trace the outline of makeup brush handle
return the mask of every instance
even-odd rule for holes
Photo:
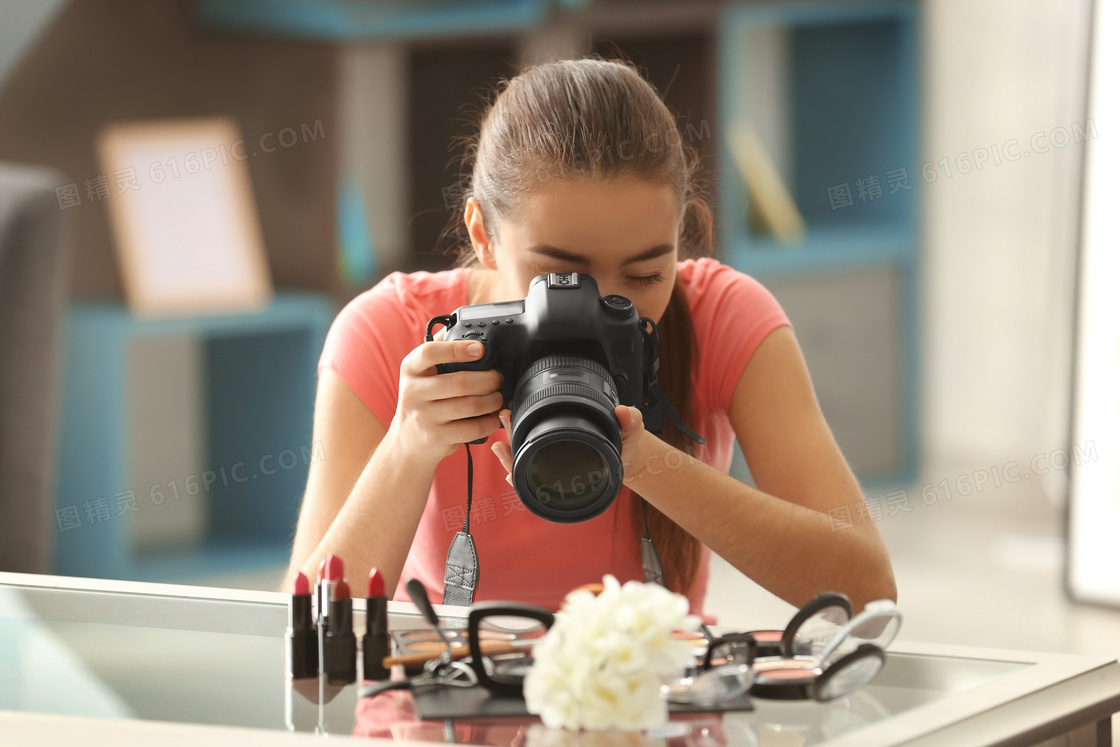
[[[406,583],[406,589],[410,598],[420,611],[429,624],[438,629],[439,627],[439,619],[427,595],[427,591],[423,584],[419,579],[413,578]]]
[[[495,655],[528,652],[531,648],[533,642],[483,642],[481,646],[482,653],[486,655]],[[442,652],[425,652],[392,657],[385,657],[382,662],[386,668],[397,665],[412,666],[421,665],[430,660],[438,659],[442,656]],[[470,653],[469,647],[464,646],[452,649],[451,658],[456,660],[468,657]]]

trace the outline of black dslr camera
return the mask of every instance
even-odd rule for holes
[[[474,340],[484,344],[484,355],[475,362],[437,365],[438,372],[497,369],[504,377],[501,393],[511,411],[509,436],[514,460],[512,479],[519,498],[534,514],[556,522],[578,522],[601,514],[622,489],[621,429],[613,410],[617,404],[640,407],[647,430],[660,434],[666,411],[682,431],[703,442],[681,423],[657,384],[657,332],[653,321],[639,315],[630,300],[618,294],[600,298],[596,281],[589,275],[566,272],[540,275],[531,282],[526,299],[461,307],[452,314],[433,318],[428,322],[426,339],[430,341],[435,324],[446,326],[444,340]]]

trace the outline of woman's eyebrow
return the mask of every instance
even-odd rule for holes
[[[589,266],[592,262],[587,257],[548,245],[533,245],[528,251],[539,254],[585,266]],[[673,251],[673,246],[669,244],[660,244],[622,261],[623,266],[633,264],[665,255]]]

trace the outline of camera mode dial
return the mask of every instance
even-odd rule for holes
[[[611,294],[603,298],[604,304],[604,309],[610,314],[615,317],[624,318],[628,316],[633,308],[632,302],[623,296]]]

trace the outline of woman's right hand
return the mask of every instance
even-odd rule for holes
[[[402,360],[397,410],[387,434],[415,462],[435,466],[461,444],[488,437],[501,426],[498,414],[504,402],[501,392],[502,376],[497,370],[459,371],[446,374],[437,373],[436,364],[476,361],[484,352],[479,342],[436,340],[418,345]]]

